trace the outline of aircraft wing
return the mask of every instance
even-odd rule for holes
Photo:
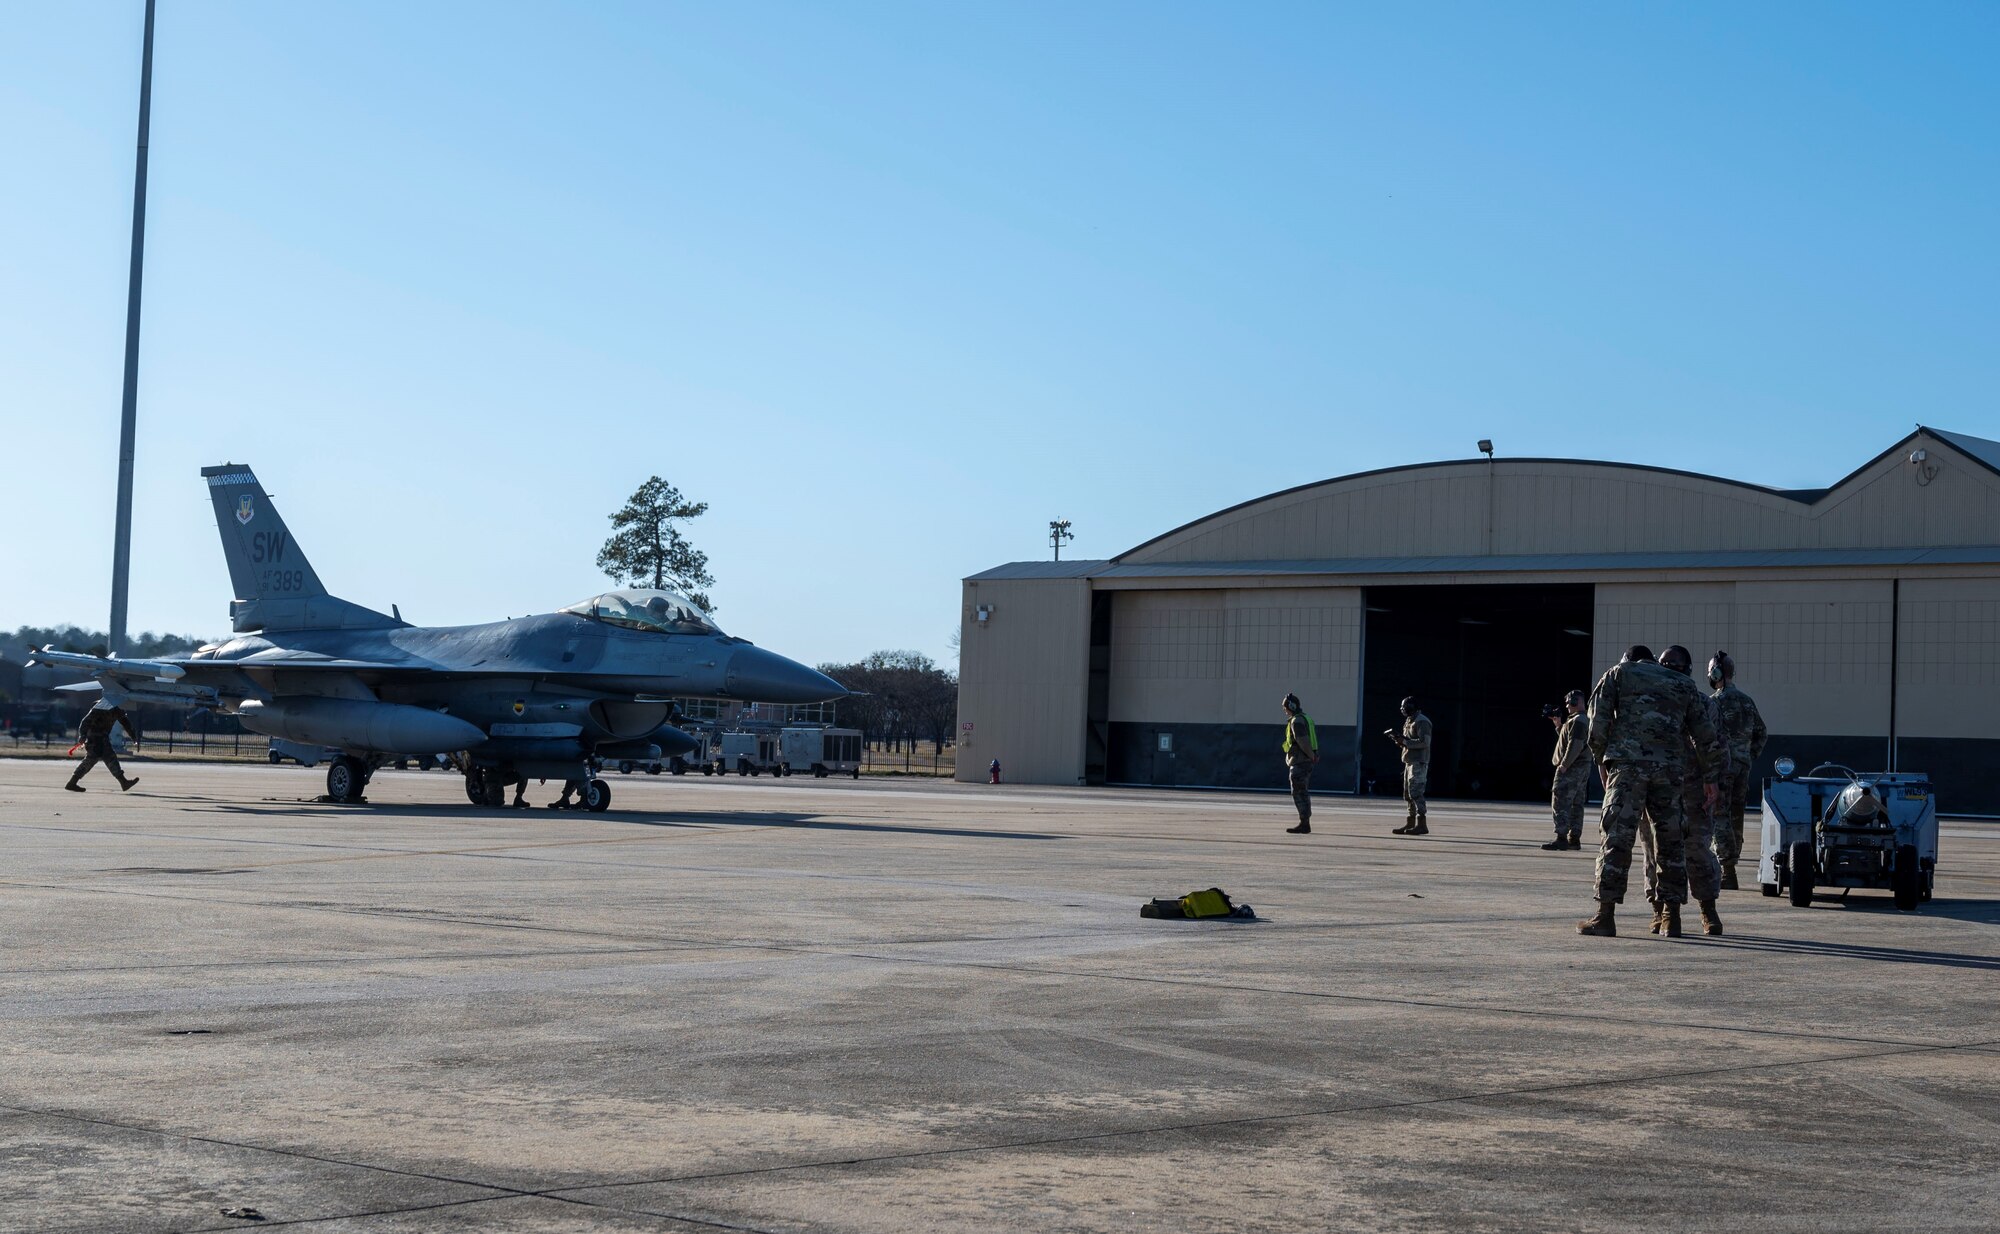
[[[89,675],[92,681],[57,687],[65,692],[83,692],[98,688],[110,703],[130,701],[158,702],[173,705],[213,705],[219,700],[216,688],[186,681],[186,667],[166,660],[134,660],[61,651],[47,646],[30,652],[25,663],[78,670]]]

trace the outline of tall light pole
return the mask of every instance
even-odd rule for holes
[[[1050,522],[1050,540],[1054,553],[1054,560],[1060,561],[1060,552],[1063,545],[1075,538],[1070,531],[1070,521],[1066,519],[1058,519]]]
[[[111,603],[108,638],[109,651],[116,655],[125,649],[127,619],[136,421],[136,392],[140,325],[155,0],[146,0],[145,12],[126,334]]]
[[[1476,446],[1485,457],[1488,464],[1486,471],[1486,489],[1487,507],[1484,540],[1484,553],[1489,556],[1493,553],[1494,545],[1495,498],[1493,464],[1494,458],[1492,441],[1488,439],[1480,439]]]

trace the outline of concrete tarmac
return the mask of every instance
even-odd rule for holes
[[[533,811],[474,808],[445,773],[379,773],[364,807],[321,804],[322,772],[246,765],[128,764],[144,782],[122,796],[100,772],[85,796],[61,792],[62,765],[0,759],[0,1231],[181,1231],[298,1226],[323,1231],[908,1231],[963,1230],[1992,1231],[2000,1201],[2000,824],[1947,823],[1936,900],[1906,915],[1872,892],[1802,910],[1750,890],[1724,894],[1724,937],[1651,938],[1643,899],[1625,905],[1617,940],[1582,938],[1593,854],[1539,850],[1550,831],[1537,809],[1435,805],[1430,837],[1394,837],[1395,803],[1323,799],[1310,838],[1282,834],[1292,811],[1282,796],[834,781],[613,776],[614,810],[599,816],[542,810],[559,786],[532,787]],[[1256,906],[1264,922],[1142,921],[1141,902],[1212,885]]]

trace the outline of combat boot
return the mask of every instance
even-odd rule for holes
[[[1739,886],[1736,874],[1736,862],[1723,863],[1720,886],[1724,890],[1738,890]]]
[[[1652,917],[1650,927],[1650,933],[1657,935],[1664,931],[1666,918],[1665,907],[1662,901],[1649,896],[1648,900],[1652,907]]]
[[[1288,834],[1310,834],[1311,829],[1309,823],[1303,821],[1292,827],[1285,829]]]
[[[119,780],[121,791],[128,791],[139,782],[139,778],[137,776]]]
[[[1703,934],[1711,936],[1719,936],[1723,934],[1723,928],[1714,898],[1698,902],[1703,924]]]
[[[1615,904],[1609,901],[1599,901],[1595,915],[1577,922],[1577,930],[1580,935],[1610,937],[1616,937],[1616,930],[1614,918]]]
[[[1568,849],[1569,845],[1566,839],[1558,834],[1554,841],[1540,846],[1545,851],[1556,851]]]
[[[1417,821],[1413,812],[1407,819],[1404,825],[1398,828],[1392,830],[1391,834],[1402,835],[1414,833],[1416,827]]]
[[[79,792],[85,792],[88,790],[75,778],[73,778],[64,785],[66,791]]]
[[[1412,835],[1425,835],[1429,833],[1426,818],[1420,816],[1416,822],[1415,827],[1408,833]]]
[[[1663,914],[1664,934],[1670,938],[1678,938],[1682,936],[1682,928],[1679,915],[1680,905],[1676,903],[1666,903],[1662,905]]]

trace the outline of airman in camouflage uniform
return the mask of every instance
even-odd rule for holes
[[[1400,747],[1400,758],[1403,765],[1403,786],[1408,812],[1406,825],[1393,830],[1392,834],[1427,835],[1427,779],[1433,744],[1433,723],[1420,711],[1416,698],[1412,696],[1401,699],[1400,710],[1404,720],[1400,734],[1391,732],[1391,739]]]
[[[1735,664],[1726,652],[1718,651],[1708,665],[1712,709],[1723,751],[1711,817],[1713,851],[1722,869],[1721,888],[1738,889],[1735,866],[1742,853],[1745,809],[1751,771],[1769,736],[1754,700],[1734,685]]]
[[[1703,762],[1694,737],[1690,735],[1683,745],[1678,768],[1689,895],[1699,904],[1705,934],[1719,935],[1723,932],[1716,901],[1720,886],[1720,867],[1709,847],[1710,810],[1714,787],[1713,768],[1720,765],[1716,750]],[[1658,893],[1658,867],[1649,829],[1640,832],[1645,845],[1647,898],[1654,907],[1653,933],[1664,933],[1667,923],[1666,903]],[[1691,654],[1683,647],[1673,644],[1660,653],[1659,664],[1691,679]],[[1712,726],[1714,710],[1706,698],[1701,700]]]
[[[1714,731],[1694,682],[1655,663],[1648,648],[1636,645],[1595,684],[1589,704],[1588,745],[1603,771],[1605,794],[1602,816],[1603,839],[1597,861],[1594,891],[1597,914],[1578,923],[1579,934],[1615,936],[1614,911],[1625,895],[1632,846],[1640,826],[1651,826],[1659,865],[1658,892],[1667,909],[1667,934],[1679,936],[1678,909],[1687,896],[1687,869],[1682,827],[1680,759],[1689,734],[1695,737],[1703,770],[1713,761]]]
[[[1286,729],[1281,748],[1285,757],[1290,788],[1298,815],[1298,824],[1285,830],[1292,834],[1309,834],[1311,812],[1310,783],[1314,766],[1319,760],[1315,725],[1302,709],[1302,704],[1296,694],[1288,693],[1280,704],[1286,717]]]
[[[1581,690],[1571,690],[1563,703],[1568,714],[1561,721],[1552,760],[1555,769],[1551,801],[1555,832],[1554,842],[1541,846],[1546,850],[1581,849],[1580,835],[1590,782],[1587,735],[1586,697]]]

